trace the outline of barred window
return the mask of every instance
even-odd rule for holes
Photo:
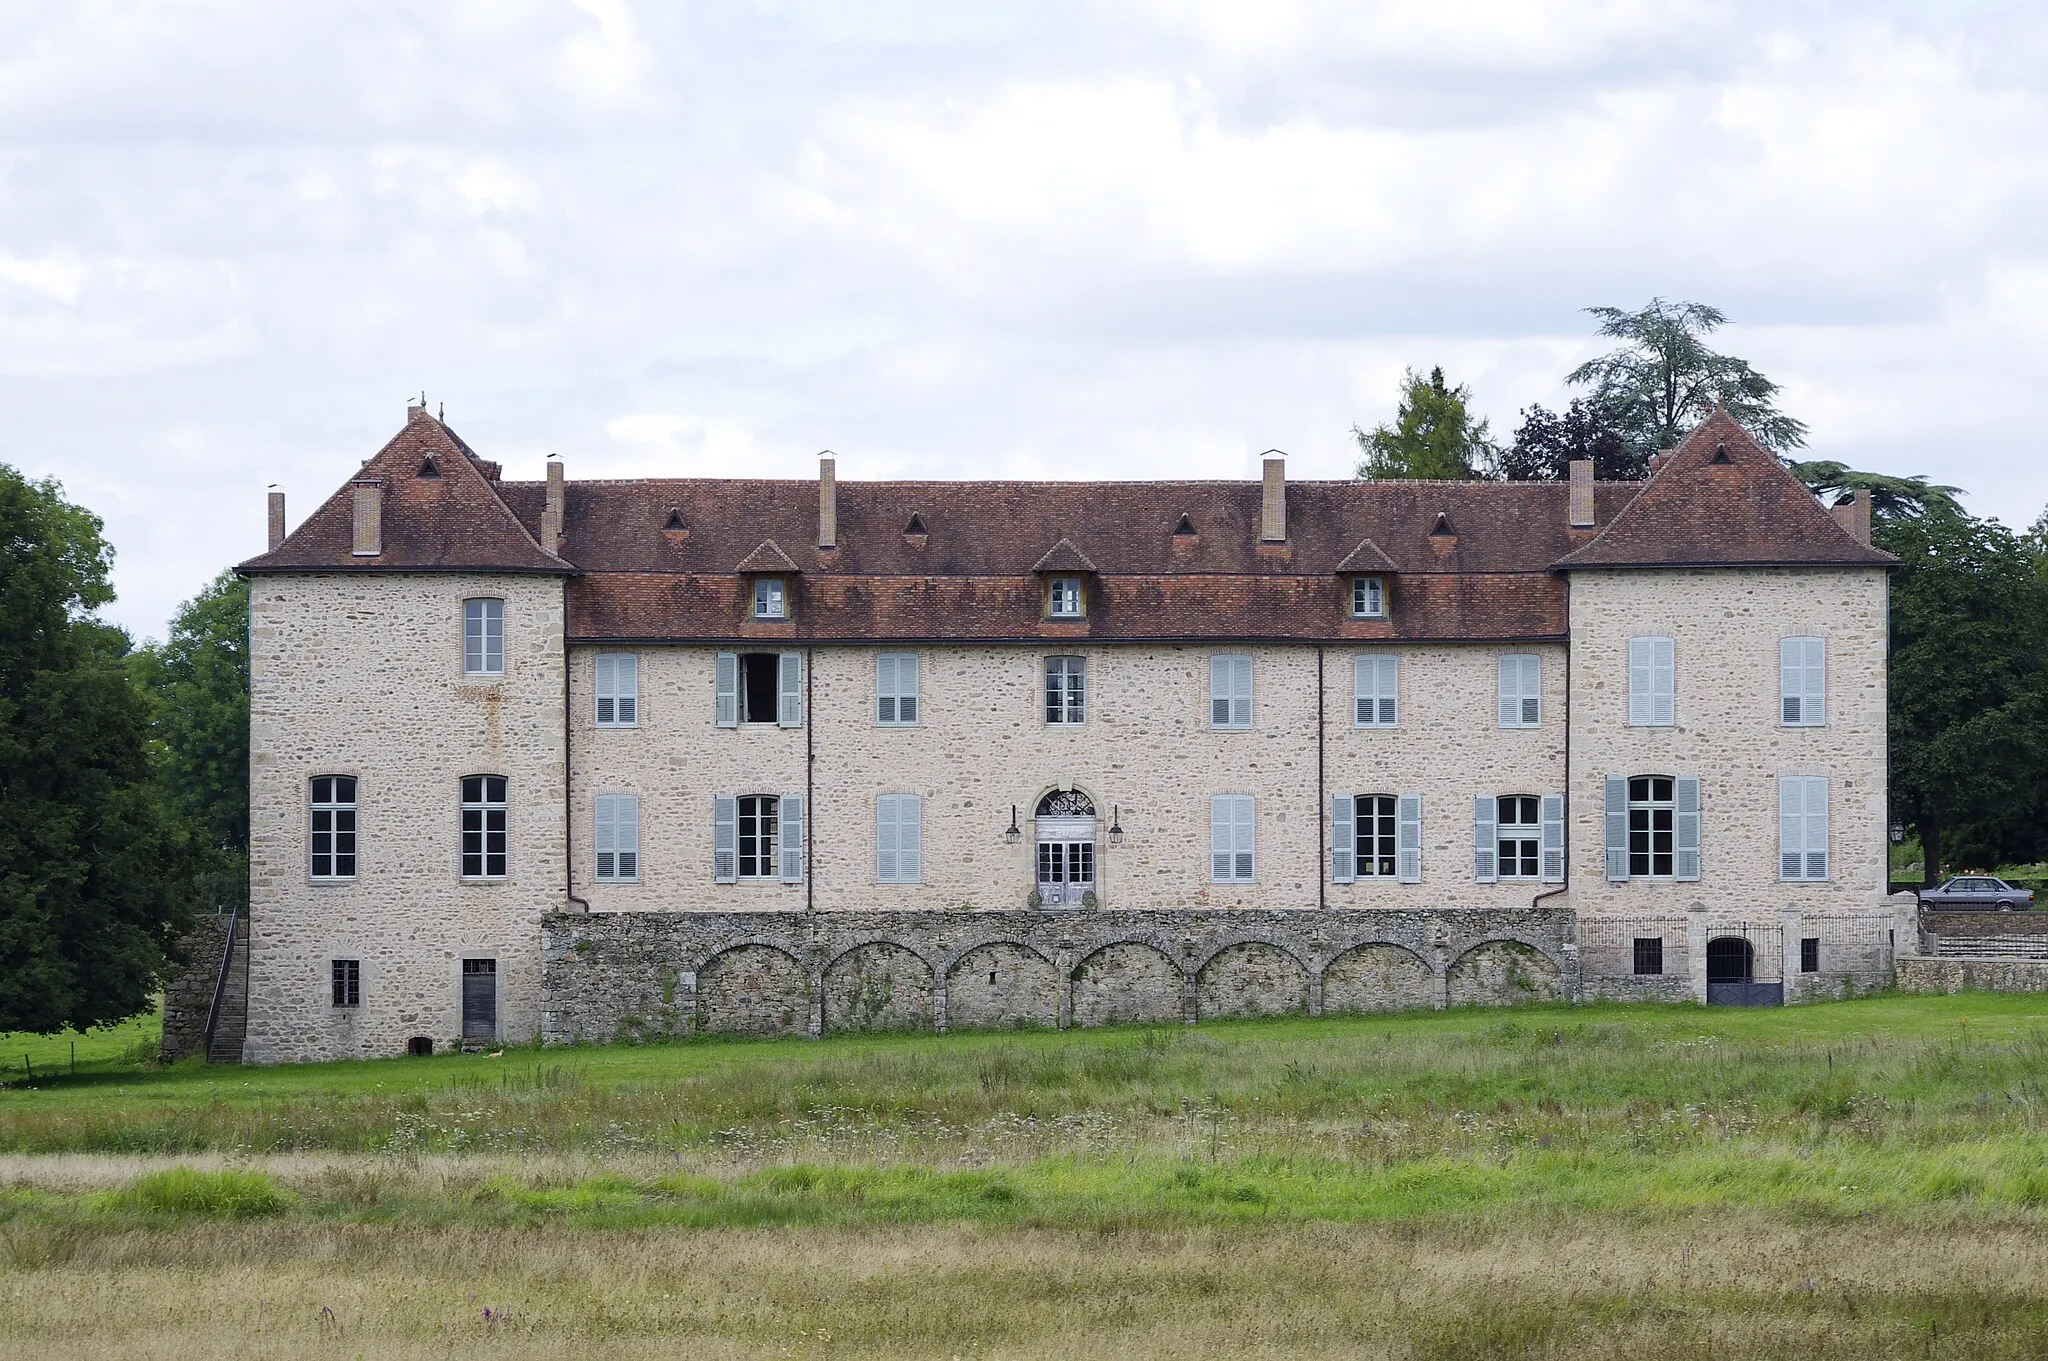
[[[361,1003],[360,961],[356,959],[333,959],[331,963],[331,998],[333,1007],[358,1007]]]

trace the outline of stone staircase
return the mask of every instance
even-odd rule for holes
[[[206,1045],[207,1062],[220,1064],[239,1064],[242,1060],[247,1022],[249,954],[249,930],[246,921],[237,921],[233,931],[222,976],[218,980],[214,1003],[210,1011]]]

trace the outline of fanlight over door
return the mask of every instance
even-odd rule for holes
[[[1045,906],[1079,906],[1096,881],[1095,864],[1097,822],[1094,806],[1086,795],[1074,790],[1054,791],[1040,800],[1035,817],[1037,891]]]

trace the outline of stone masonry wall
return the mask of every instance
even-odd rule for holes
[[[218,977],[231,919],[227,915],[209,914],[197,918],[191,931],[179,939],[178,948],[184,962],[165,984],[160,1058],[167,1063],[204,1051],[206,1022]]]
[[[2048,992],[2048,960],[1966,958],[1901,955],[1896,961],[1898,990],[1909,993],[1952,993],[1969,990],[2027,993]]]
[[[552,915],[544,923],[542,1037],[558,1044],[721,1031],[762,1034],[1022,1025],[1061,1026],[1295,1012],[1310,1014],[1520,1001],[1578,995],[1578,965],[1569,910],[1523,908],[1362,912],[1267,912],[1231,910],[1057,912],[621,913]]]
[[[496,959],[500,1038],[522,1040],[539,1030],[541,917],[565,905],[562,586],[555,578],[502,575],[263,576],[251,582],[251,989],[245,1057],[254,1063],[400,1054],[415,1034],[447,1046],[460,1036],[462,959]],[[332,773],[358,779],[359,862],[354,880],[322,883],[309,878],[309,780]],[[510,873],[502,881],[464,881],[460,875],[460,780],[474,773],[508,777]],[[505,675],[489,679],[462,674],[463,601],[475,595],[505,600]],[[329,963],[337,957],[361,960],[361,1007],[331,1006]]]

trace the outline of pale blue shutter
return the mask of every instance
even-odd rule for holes
[[[1700,779],[1695,776],[1679,776],[1674,779],[1674,879],[1678,881],[1698,881],[1701,877],[1701,830]]]
[[[1497,800],[1490,796],[1474,796],[1474,854],[1475,880],[1480,883],[1497,883],[1497,821],[1498,807]]]
[[[730,652],[718,652],[715,657],[715,725],[721,727],[736,727],[738,723],[738,655]]]
[[[1829,846],[1829,781],[1822,777],[1811,777],[1806,780],[1804,847],[1806,879],[1813,881],[1823,881],[1829,878],[1828,850]]]
[[[629,727],[637,725],[637,654],[619,654],[614,656],[614,675],[615,721],[618,726]]]
[[[727,794],[714,795],[714,879],[717,884],[737,883],[737,801],[735,796]]]
[[[1378,722],[1380,726],[1396,726],[1398,722],[1399,658],[1394,656],[1385,656],[1378,659]]]
[[[877,722],[890,726],[898,722],[896,693],[897,654],[883,653],[877,656]]]
[[[1822,726],[1825,722],[1825,641],[1816,637],[1794,637],[1781,640],[1781,722],[1787,726]]]
[[[780,797],[778,809],[779,861],[780,880],[785,883],[802,883],[804,872],[804,801],[801,795],[785,794]]]
[[[1251,882],[1255,877],[1254,869],[1255,805],[1253,796],[1236,796],[1232,801],[1235,826],[1233,877],[1240,882]]]
[[[1232,713],[1230,680],[1231,658],[1223,656],[1212,656],[1210,660],[1210,683],[1211,727],[1226,728],[1230,726]]]
[[[876,880],[883,885],[899,881],[899,831],[898,796],[882,795],[877,800],[877,823],[876,834],[877,856]]]
[[[637,849],[639,818],[639,797],[634,795],[615,796],[615,848],[617,856],[617,878],[626,881],[637,880]]]
[[[1334,883],[1353,883],[1356,879],[1356,827],[1355,798],[1351,795],[1335,795],[1332,800],[1331,825],[1331,876]]]
[[[612,726],[616,720],[615,689],[615,657],[610,654],[600,654],[594,660],[595,723],[599,726]]]
[[[921,823],[922,798],[919,794],[897,795],[898,863],[899,883],[917,884],[922,882]]]
[[[780,654],[778,669],[779,689],[778,725],[786,728],[799,727],[803,722],[802,670],[803,656],[798,652],[784,652]]]
[[[1229,882],[1234,849],[1234,823],[1231,815],[1229,796],[1216,795],[1211,798],[1211,879],[1215,882]]]
[[[617,877],[616,848],[616,800],[614,796],[598,796],[594,802],[595,878],[607,882]]]
[[[1672,726],[1675,722],[1675,683],[1674,640],[1667,638],[1653,638],[1651,642],[1652,713],[1651,722],[1658,726]]]
[[[1565,881],[1565,816],[1566,800],[1563,794],[1544,795],[1541,801],[1541,878],[1544,883],[1560,883]]]
[[[898,721],[903,724],[916,724],[919,720],[920,694],[920,659],[917,653],[904,653],[897,656],[897,671]]]
[[[1420,883],[1422,876],[1422,797],[1418,794],[1399,795],[1397,802],[1397,879],[1403,883]]]
[[[1626,776],[1610,775],[1605,777],[1604,798],[1604,837],[1607,879],[1613,883],[1629,880],[1628,826],[1628,782]]]

